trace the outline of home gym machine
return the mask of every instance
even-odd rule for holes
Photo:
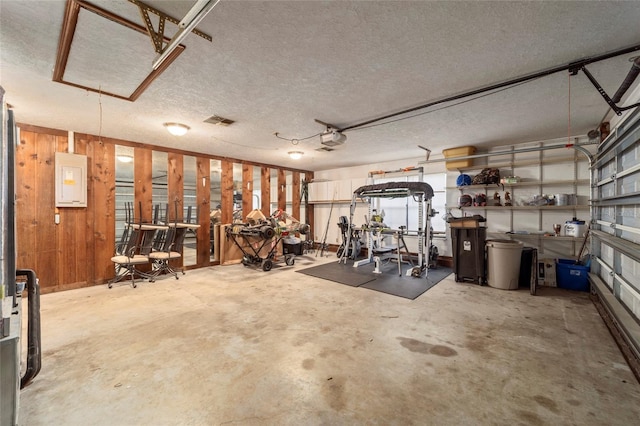
[[[373,209],[371,200],[377,198],[389,198],[412,197],[417,204],[418,210],[418,229],[414,232],[401,227],[397,230],[365,226],[363,230],[367,238],[367,254],[365,259],[355,261],[353,266],[358,267],[375,261],[376,267],[375,272],[379,272],[380,254],[390,251],[397,256],[399,274],[401,274],[402,248],[407,254],[407,260],[411,260],[404,239],[405,235],[418,235],[418,255],[417,264],[407,271],[406,276],[420,277],[428,267],[425,256],[425,244],[431,240],[431,233],[430,218],[432,214],[431,203],[434,193],[432,187],[424,182],[389,182],[379,184],[366,185],[359,188],[354,191],[350,207],[349,226],[353,225],[353,219],[358,199],[367,200],[369,208],[369,217],[372,217]],[[382,251],[380,247],[374,247],[374,242],[379,233],[384,233],[392,235],[397,239],[398,243],[395,247]],[[338,262],[346,261],[348,257],[348,250],[344,250]],[[349,231],[344,247],[349,247],[351,243],[351,234]]]
[[[338,224],[341,234],[341,244],[336,253],[339,258],[341,258],[346,248],[347,252],[346,257],[354,260],[360,255],[362,244],[360,236],[361,229],[355,227],[349,223],[349,219],[345,216],[340,216]],[[351,242],[347,245],[347,241]]]

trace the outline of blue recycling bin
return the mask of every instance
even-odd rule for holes
[[[558,287],[566,289],[581,291],[589,291],[590,287],[588,281],[588,277],[589,267],[578,264],[577,265],[575,260],[567,259],[558,259],[556,266],[556,276]]]

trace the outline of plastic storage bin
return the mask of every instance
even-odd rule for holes
[[[566,289],[581,291],[589,291],[588,274],[590,268],[589,267],[576,264],[576,260],[566,259],[558,259],[556,266],[556,276],[558,287]]]
[[[467,156],[475,154],[476,150],[475,146],[465,146],[456,148],[446,149],[442,151],[444,158],[460,157]],[[473,159],[465,159],[463,160],[446,161],[445,164],[447,170],[454,170],[465,167],[469,167],[473,165]]]
[[[302,255],[302,248],[301,239],[296,237],[291,236],[283,238],[283,254],[287,254]]]
[[[284,243],[283,246],[283,254],[287,254],[302,255],[302,245],[301,243],[291,244]]]

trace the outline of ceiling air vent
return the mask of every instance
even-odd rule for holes
[[[203,121],[206,123],[223,126],[228,126],[234,123],[236,121],[215,115],[214,115]]]

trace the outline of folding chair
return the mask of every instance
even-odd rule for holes
[[[137,288],[135,280],[136,276],[143,278],[151,279],[153,275],[147,272],[140,270],[137,266],[149,263],[149,254],[152,250],[154,239],[156,232],[167,228],[166,226],[138,223],[130,223],[133,219],[133,203],[126,203],[125,222],[125,227],[120,242],[117,246],[115,255],[110,259],[115,265],[116,276],[108,282],[108,287],[112,288],[113,284],[120,281],[126,277],[130,277],[132,287]]]
[[[159,247],[156,251],[149,252],[149,259],[153,264],[153,272],[149,282],[154,282],[156,277],[162,274],[170,274],[179,279],[177,272],[170,264],[170,260],[182,258],[182,248],[187,228],[177,226],[174,222],[164,232],[164,238],[160,241],[156,242]],[[178,269],[184,274],[184,270]]]
[[[145,264],[149,262],[148,256],[142,254],[138,254],[139,250],[139,245],[143,237],[143,230],[127,227],[123,233],[122,242],[116,249],[116,254],[110,259],[115,265],[116,276],[108,282],[108,288],[112,288],[113,284],[120,281],[128,276],[131,280],[132,287],[137,287],[135,276],[140,272],[136,269],[136,265]]]

